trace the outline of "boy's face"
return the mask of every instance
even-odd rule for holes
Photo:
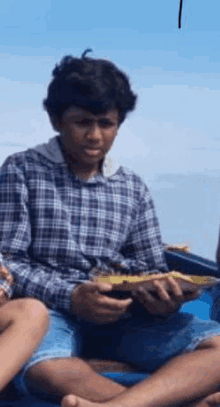
[[[64,143],[68,151],[74,160],[83,165],[91,165],[95,167],[99,165],[98,164],[104,157],[110,149],[117,134],[119,118],[118,111],[114,109],[102,114],[94,115],[89,111],[73,106],[72,106],[63,113],[62,118],[62,122],[57,127],[63,137]]]

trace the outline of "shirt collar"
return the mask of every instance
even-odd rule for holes
[[[34,147],[33,149],[54,163],[59,164],[65,164],[65,161],[59,144],[58,139],[59,135],[54,137],[49,139],[50,140],[46,143],[41,144]],[[102,173],[104,177],[109,178],[115,177],[120,167],[120,165],[119,161],[114,158],[109,152],[105,157],[104,160],[102,168]]]

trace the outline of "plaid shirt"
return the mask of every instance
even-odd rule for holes
[[[167,271],[159,227],[153,202],[146,186],[138,175],[122,166],[112,175],[107,177],[102,173],[86,181],[81,180],[75,175],[69,172],[59,147],[58,138],[54,137],[48,144],[53,147],[49,156],[42,155],[41,148],[31,149],[8,157],[0,170],[0,250],[3,254],[5,266],[9,268],[15,280],[14,292],[16,296],[33,296],[44,302],[48,307],[68,312],[70,308],[71,293],[78,283],[89,281],[93,268],[99,267],[104,270],[117,268],[132,274],[142,271],[148,272],[154,270]],[[59,155],[59,160],[54,160],[53,153]]]

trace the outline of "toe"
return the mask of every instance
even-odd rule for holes
[[[205,403],[209,406],[218,406],[220,403],[220,392],[216,393],[215,393],[209,396],[205,399]]]
[[[75,396],[72,395],[68,395],[63,398],[61,403],[61,407],[76,407],[77,405],[77,400]]]

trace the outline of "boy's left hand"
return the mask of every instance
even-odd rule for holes
[[[169,288],[167,290],[164,286],[163,283],[158,281],[154,281],[154,286],[157,297],[153,296],[148,290],[142,287],[132,292],[134,298],[140,302],[149,313],[156,315],[160,315],[165,316],[166,314],[170,314],[176,312],[180,306],[185,302],[193,300],[197,298],[201,294],[200,290],[193,291],[189,293],[184,293],[179,285],[173,277],[168,277],[167,280],[169,284]]]

